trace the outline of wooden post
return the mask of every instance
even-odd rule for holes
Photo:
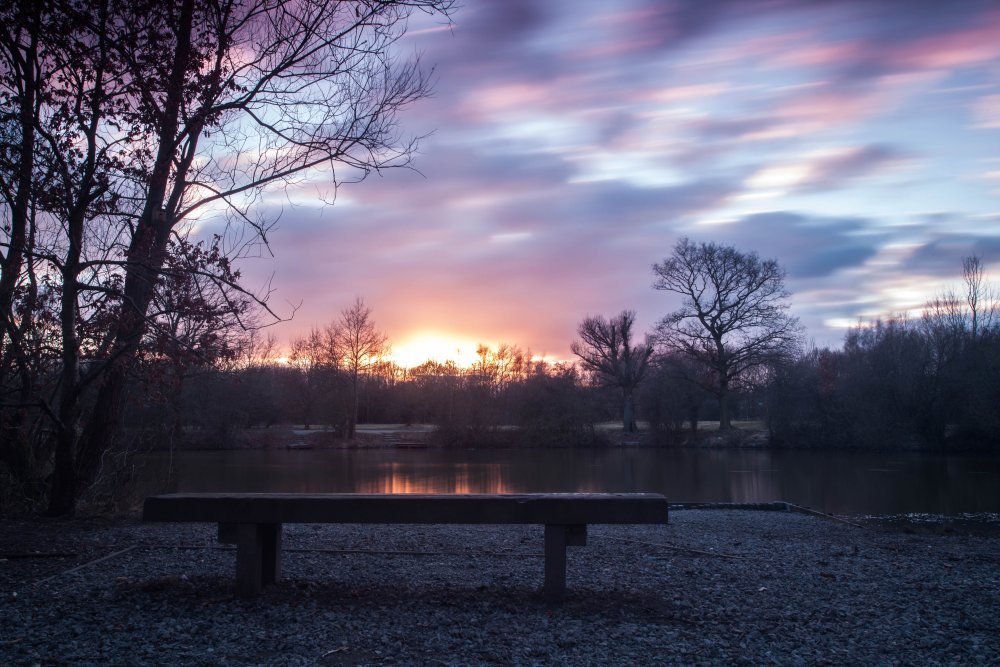
[[[237,544],[237,524],[229,522],[220,522],[218,525],[218,542],[225,544]]]
[[[260,592],[262,584],[262,564],[263,546],[262,533],[257,524],[249,523],[240,523],[235,526],[237,550],[236,569],[236,583],[237,593],[240,597],[247,598],[255,597]]]
[[[258,527],[262,534],[262,584],[277,583],[281,577],[281,563],[282,523],[262,524]]]
[[[237,563],[236,567],[237,591],[241,597],[249,598],[257,595],[265,584],[277,583],[281,576],[282,523],[257,524],[243,523],[219,523],[219,542],[237,544]]]
[[[567,526],[558,524],[546,524],[544,535],[544,579],[543,594],[545,599],[550,602],[558,602],[565,598],[566,553],[567,539]]]

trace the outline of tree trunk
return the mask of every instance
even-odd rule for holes
[[[151,173],[143,211],[135,230],[129,247],[121,310],[114,335],[111,359],[93,410],[91,419],[78,448],[78,473],[82,479],[90,479],[97,471],[101,455],[113,446],[121,419],[127,379],[146,328],[146,317],[155,285],[164,262],[169,236],[175,222],[172,213],[164,210],[173,167],[184,92],[184,83],[189,64],[194,10],[194,0],[184,0],[179,12],[170,80],[158,130],[157,153]],[[181,188],[185,170],[179,166],[172,179]]]
[[[634,433],[637,429],[634,414],[634,399],[632,393],[628,391],[624,392],[623,411],[623,430],[627,433]]]
[[[715,344],[718,357],[716,363],[716,371],[718,375],[719,425],[719,431],[727,431],[731,430],[731,420],[728,407],[728,400],[730,376],[729,372],[730,361],[724,344],[721,335],[715,337]]]
[[[41,470],[40,462],[47,459],[47,451],[33,442],[28,407],[35,400],[34,391],[36,378],[35,371],[29,362],[19,333],[16,344],[12,339],[10,345],[0,353],[0,375],[11,379],[17,378],[16,407],[0,410],[0,461],[6,462],[15,480],[35,487],[40,481]],[[29,254],[25,256],[27,267],[28,287],[21,305],[23,311],[18,327],[18,332],[31,331],[34,326],[34,316],[37,306],[38,284],[33,259]],[[34,248],[34,222],[33,213],[29,217],[29,230],[27,247]],[[0,339],[4,332],[0,329]]]
[[[52,482],[49,492],[49,501],[46,516],[72,516],[75,512],[78,489],[75,463],[76,459],[76,434],[63,428],[58,428],[56,436],[55,456]]]
[[[692,436],[696,436],[698,431],[699,410],[700,406],[697,404],[691,404],[688,411],[690,428]]]
[[[732,429],[731,419],[728,406],[729,382],[724,375],[722,380],[720,380],[718,395],[719,407],[719,431],[728,431]]]
[[[351,387],[352,395],[351,409],[348,418],[347,439],[354,440],[356,433],[356,427],[359,409],[359,399],[358,372],[355,370],[352,377],[352,383]]]
[[[78,210],[69,222],[69,247],[63,269],[63,288],[60,318],[62,348],[59,399],[54,468],[47,514],[51,516],[73,516],[79,488],[77,476],[78,452],[77,433],[79,386],[79,343],[77,333],[78,290],[77,282],[82,234],[83,214]]]
[[[66,220],[67,249],[61,269],[62,289],[60,304],[61,368],[54,472],[48,514],[54,516],[73,515],[81,484],[79,476],[79,444],[77,440],[77,430],[80,412],[79,406],[82,389],[80,381],[80,343],[78,329],[81,261],[87,215],[94,197],[97,168],[97,137],[103,101],[104,58],[100,58],[94,73],[95,83],[89,95],[90,118],[85,135],[87,149],[83,172],[76,190],[75,200]],[[101,8],[101,26],[100,45],[105,46],[103,28],[107,5]],[[82,481],[86,483],[90,477],[84,477]]]
[[[18,119],[21,132],[15,195],[11,203],[7,223],[9,227],[6,254],[0,254],[0,315],[3,319],[3,329],[0,333],[0,353],[2,353],[6,334],[12,345],[18,336],[14,322],[13,303],[14,294],[23,269],[27,238],[29,203],[32,197],[32,186],[34,174],[35,133],[37,83],[34,77],[37,54],[37,33],[41,2],[34,6],[32,36],[24,54],[22,80],[23,90],[20,99]]]

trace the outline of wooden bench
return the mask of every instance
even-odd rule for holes
[[[228,493],[182,493],[149,497],[144,502],[143,519],[147,521],[218,522],[219,541],[237,545],[236,580],[237,594],[251,598],[260,592],[262,586],[280,579],[282,527],[284,523],[475,524],[544,524],[544,597],[554,602],[565,596],[566,546],[585,546],[588,524],[666,524],[668,519],[668,503],[664,496],[656,494],[534,494],[486,495],[338,494]]]

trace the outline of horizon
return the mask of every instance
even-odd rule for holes
[[[872,318],[914,312],[961,278],[961,257],[979,255],[994,279],[1000,251],[1000,159],[991,150],[1000,137],[1000,6],[980,0],[939,3],[762,1],[653,3],[640,0],[590,4],[522,0],[513,4],[469,0],[445,27],[436,18],[415,14],[399,52],[435,67],[435,95],[403,111],[400,130],[424,138],[413,170],[390,170],[341,187],[334,195],[321,173],[265,199],[265,211],[281,222],[269,235],[274,256],[240,263],[250,286],[274,282],[273,306],[286,318],[301,299],[294,319],[271,327],[283,348],[311,327],[329,324],[358,295],[372,308],[376,324],[412,362],[421,349],[470,357],[478,344],[510,343],[552,359],[573,360],[569,348],[583,317],[637,310],[637,330],[646,332],[678,303],[652,288],[651,264],[664,259],[679,236],[720,243],[777,260],[787,270],[792,309],[816,347],[839,347],[847,328]]]

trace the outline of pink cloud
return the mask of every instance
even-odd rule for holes
[[[461,107],[473,117],[486,117],[513,112],[522,113],[528,109],[545,107],[552,96],[552,85],[547,85],[524,83],[510,83],[477,88],[469,94]]]
[[[815,85],[798,89],[778,102],[771,113],[779,121],[750,135],[751,139],[785,138],[858,124],[898,107],[915,90],[925,88],[941,76],[936,72],[881,76],[873,85],[838,86],[833,82],[820,82]]]
[[[631,0],[627,3],[469,0],[469,11],[452,30],[422,35],[430,63],[440,61],[438,96],[404,112],[400,121],[418,134],[438,128],[416,159],[420,174],[396,170],[344,188],[342,202],[323,213],[290,206],[273,238],[278,260],[259,262],[254,275],[276,273],[277,299],[306,300],[302,310],[282,334],[327,322],[359,294],[374,308],[377,322],[395,339],[421,329],[448,331],[489,344],[504,340],[565,357],[579,320],[588,313],[611,314],[633,306],[649,324],[671,308],[662,295],[650,291],[649,265],[668,251],[678,231],[699,217],[739,219],[733,199],[747,175],[803,155],[806,169],[789,184],[800,218],[768,218],[768,234],[758,225],[716,225],[721,240],[776,254],[802,277],[823,267],[825,280],[853,270],[884,238],[872,235],[886,220],[823,220],[824,234],[817,234],[808,201],[816,190],[852,185],[865,193],[841,192],[845,208],[885,198],[884,179],[855,179],[891,168],[908,155],[942,156],[934,142],[901,127],[884,149],[884,127],[868,124],[926,93],[928,83],[957,67],[973,67],[1000,59],[996,14],[976,22],[982,4],[929,9],[929,4],[858,2],[815,3],[808,0],[674,0]],[[959,142],[971,97],[940,94],[931,106],[914,107],[915,120],[941,127],[957,168],[968,171]],[[999,117],[992,90],[984,90],[974,112],[981,125],[992,126]],[[634,187],[643,168],[682,182],[672,187]],[[614,168],[589,181],[579,178],[588,160],[606,157]],[[851,314],[833,303],[816,307],[817,321]],[[816,156],[817,145],[854,146],[835,154]],[[294,200],[309,199],[305,185]],[[955,207],[976,207],[964,197]],[[559,134],[557,151],[548,130]]]
[[[715,82],[676,86],[668,86],[650,91],[639,95],[639,99],[645,99],[661,103],[672,103],[713,98],[731,91],[733,86],[724,82]]]
[[[776,53],[771,62],[775,66],[795,68],[838,65],[856,59],[860,51],[865,50],[864,44],[856,39],[823,43],[809,43],[797,45],[780,53]]]
[[[1000,128],[1000,94],[981,96],[974,104],[973,111],[975,118],[975,126],[979,128]]]
[[[1000,57],[1000,13],[995,12],[983,18],[976,27],[932,36],[917,40],[897,49],[888,55],[891,62],[898,67],[905,67],[931,69],[951,69],[993,63]]]

